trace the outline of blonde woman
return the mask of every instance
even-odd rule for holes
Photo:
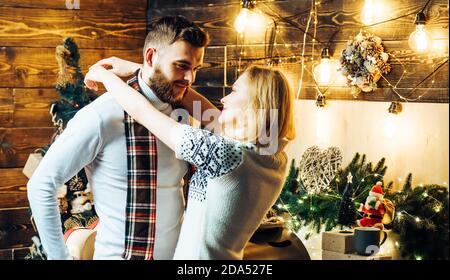
[[[216,134],[204,129],[200,129],[179,123],[157,110],[140,94],[130,87],[114,74],[114,66],[111,71],[95,64],[86,75],[85,83],[88,87],[95,88],[97,82],[102,83],[129,115],[144,126],[176,153],[177,158],[187,161],[194,165],[197,169],[190,182],[189,197],[174,259],[242,259],[244,247],[259,226],[263,218],[280,194],[285,174],[287,158],[284,149],[288,141],[294,139],[293,106],[293,98],[288,82],[280,71],[255,65],[247,69],[234,83],[232,92],[221,100],[223,108],[218,120],[223,132]],[[193,90],[187,89],[184,99],[189,101],[201,99]],[[274,135],[267,137],[267,130],[271,130]],[[100,65],[110,64],[104,62]]]

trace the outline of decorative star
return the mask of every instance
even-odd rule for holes
[[[347,183],[352,183],[352,179],[353,177],[351,173],[349,171],[347,178]]]

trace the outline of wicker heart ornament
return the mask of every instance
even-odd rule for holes
[[[312,146],[305,151],[299,164],[299,175],[308,194],[317,194],[327,189],[330,183],[334,178],[342,163],[342,152],[336,147],[330,147],[322,151],[316,146]]]

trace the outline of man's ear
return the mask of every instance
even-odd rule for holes
[[[150,47],[145,52],[144,58],[146,63],[152,68],[155,61],[156,55],[156,51],[155,49]]]

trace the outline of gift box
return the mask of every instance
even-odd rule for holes
[[[41,161],[43,157],[40,153],[34,153],[30,154],[26,163],[23,169],[23,174],[24,174],[30,179]]]
[[[351,253],[355,252],[353,244],[354,236],[354,232],[349,230],[343,231],[327,231],[322,233],[322,250],[330,251],[345,254]]]
[[[392,260],[392,256],[387,254],[376,254],[369,256],[365,256],[359,255],[355,253],[345,254],[337,252],[322,250],[322,260]]]

